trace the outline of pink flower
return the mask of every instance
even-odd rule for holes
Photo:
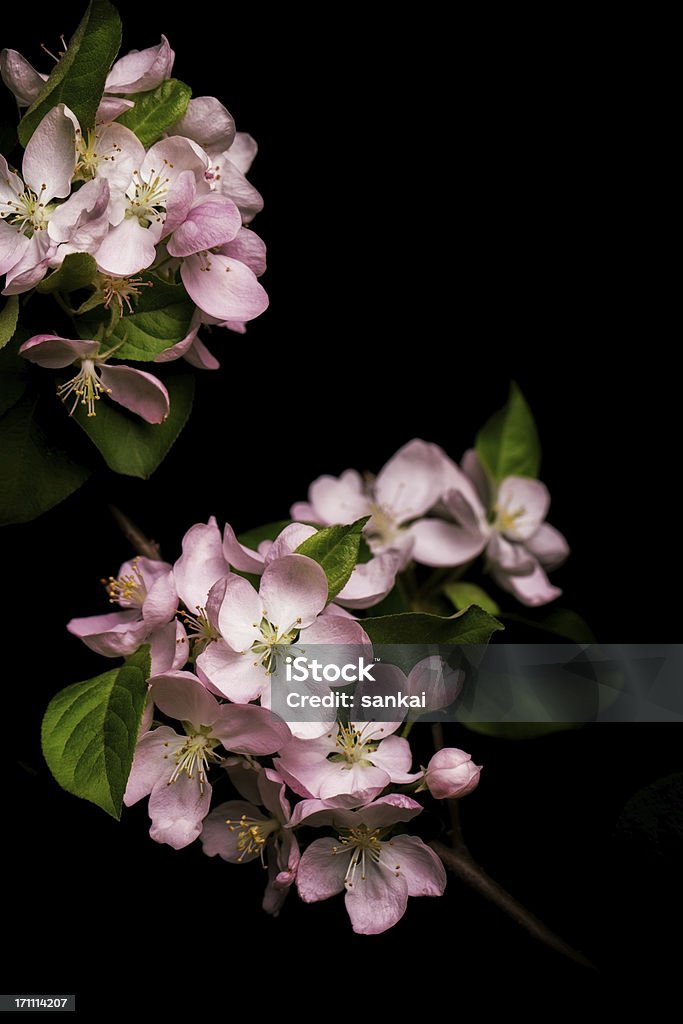
[[[274,541],[264,540],[257,550],[252,550],[239,543],[231,526],[227,523],[224,530],[224,556],[236,570],[260,575],[271,562],[284,555],[294,553],[299,545],[318,532],[314,527],[299,523],[293,523],[286,526]],[[348,582],[335,599],[335,603],[348,607],[362,609],[370,607],[383,599],[394,586],[399,557],[392,553],[386,553],[355,567]]]
[[[437,799],[457,798],[462,797],[472,792],[478,784],[482,767],[473,763],[470,754],[456,748],[442,748],[433,755],[424,771],[423,781],[417,790],[429,789],[431,795]]]
[[[152,823],[150,834],[155,841],[168,844],[177,849],[185,847],[199,835],[210,805],[211,787],[207,777],[209,765],[221,762],[216,750],[221,745],[227,750],[256,755],[273,753],[285,740],[289,733],[285,724],[265,709],[247,706],[220,705],[191,673],[179,672],[152,679],[152,700],[162,713],[182,722],[184,734],[179,734],[169,727],[163,726],[145,734],[138,743],[124,799],[128,807],[149,794],[149,812]]]
[[[47,270],[47,262],[53,243],[48,231],[53,199],[68,197],[71,191],[71,183],[76,163],[75,131],[71,113],[62,103],[47,113],[38,126],[24,152],[21,177],[10,170],[4,157],[0,156],[0,274],[8,274],[7,286],[15,279],[15,291],[27,290],[40,280]]]
[[[268,866],[269,878],[263,901],[263,910],[275,916],[279,913],[290,887],[295,880],[299,859],[299,847],[293,831],[287,827],[291,817],[291,806],[286,797],[285,784],[275,771],[265,768],[257,773],[258,802],[263,805],[268,813],[264,814],[259,808],[244,800],[229,801],[218,806],[206,818],[201,836],[204,852],[209,856],[218,856],[231,863],[244,863],[259,857]]]
[[[107,614],[73,619],[67,625],[68,631],[82,640],[92,650],[106,657],[128,656],[156,632],[173,621],[177,606],[177,599],[171,566],[164,562],[139,557],[122,564],[118,578],[110,577],[105,584],[111,604],[118,604],[124,610]],[[174,626],[173,644],[177,637]],[[168,643],[169,635],[165,634],[164,640]]]
[[[423,520],[413,526],[414,544],[413,555],[417,562],[436,567],[462,565],[485,550],[488,566],[497,584],[512,593],[524,604],[532,606],[544,604],[560,596],[561,591],[550,583],[544,570],[558,567],[568,555],[569,549],[564,536],[544,521],[551,501],[545,484],[531,478],[512,476],[504,479],[493,494],[475,453],[469,450],[463,460],[463,470],[447,459],[443,505],[453,522],[436,519]]]
[[[311,483],[307,502],[296,503],[290,511],[293,518],[326,526],[350,523],[366,515],[372,516],[365,530],[366,537],[373,553],[396,552],[399,558],[398,568],[404,568],[410,559],[413,544],[411,522],[418,519],[433,507],[442,495],[444,483],[444,455],[437,446],[416,439],[406,444],[389,460],[372,484],[367,483],[355,470],[347,470],[338,478],[323,476]]]
[[[220,637],[218,631],[209,621],[207,610],[209,594],[216,582],[229,573],[230,568],[223,555],[222,538],[215,519],[212,515],[207,524],[196,524],[187,531],[182,542],[182,554],[173,567],[174,578],[178,595],[188,611],[182,615],[189,630],[189,639],[193,641],[195,655]]]
[[[421,811],[421,805],[407,797],[396,794],[384,797],[356,811],[330,811],[330,822],[335,824],[338,838],[324,838],[313,842],[302,854],[297,873],[297,889],[305,903],[323,900],[346,890],[345,902],[354,932],[362,934],[379,934],[396,924],[406,911],[408,896],[442,896],[446,883],[446,875],[442,864],[436,854],[417,837],[402,835],[387,838],[388,827],[400,821],[409,820]]]
[[[280,752],[275,762],[277,769],[296,793],[302,797],[323,800],[328,807],[353,807],[367,803],[380,794],[390,783],[405,784],[415,781],[421,775],[410,773],[412,754],[408,740],[391,735],[401,726],[400,722],[353,722],[346,725],[336,723],[320,737],[311,739],[293,738]]]
[[[104,361],[108,353],[100,354],[100,343],[94,340],[73,340],[51,335],[36,335],[24,342],[18,351],[24,358],[45,368],[60,369],[73,364],[78,364],[78,371],[76,375],[58,388],[58,393],[63,402],[73,396],[74,400],[69,414],[72,415],[79,403],[86,406],[88,416],[96,416],[95,403],[103,394],[150,423],[161,423],[169,414],[169,397],[165,386],[152,374],[124,365],[109,365]]]
[[[175,56],[168,43],[166,37],[162,35],[160,44],[141,51],[134,51],[115,62],[108,75],[105,86],[105,94],[102,99],[97,114],[97,123],[113,120],[125,110],[134,106],[134,102],[120,98],[121,94],[129,95],[153,89],[170,77]],[[0,54],[0,73],[5,84],[15,97],[20,107],[28,107],[36,100],[48,76],[39,72],[17,51],[5,48]]]
[[[369,639],[358,622],[325,611],[328,588],[324,571],[315,561],[303,555],[287,554],[270,562],[263,572],[259,592],[242,576],[229,574],[215,584],[208,597],[206,610],[208,625],[220,639],[210,642],[197,659],[197,671],[201,679],[217,693],[239,703],[247,703],[259,697],[266,706],[270,698],[270,679],[282,647],[294,643],[369,644]]]

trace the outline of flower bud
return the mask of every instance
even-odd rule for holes
[[[478,784],[481,768],[472,762],[471,755],[457,748],[443,748],[435,753],[431,759],[424,775],[424,783],[434,798],[442,799],[465,796],[474,790]]]

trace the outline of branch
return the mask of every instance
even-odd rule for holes
[[[109,505],[109,509],[116,523],[137,554],[144,556],[152,560],[161,560],[160,547],[155,541],[151,540],[119,509],[113,505]]]
[[[429,844],[447,868],[482,896],[502,910],[532,937],[578,965],[591,970],[598,970],[581,952],[572,947],[550,929],[487,874],[474,860],[464,846],[451,849],[438,841],[434,841]]]

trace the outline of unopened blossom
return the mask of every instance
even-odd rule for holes
[[[367,803],[378,795],[390,784],[408,784],[420,777],[411,773],[412,752],[408,740],[392,735],[400,728],[401,722],[369,722],[351,721],[346,724],[337,723],[322,736],[310,739],[293,738],[280,752],[275,761],[276,767],[294,791],[302,797],[323,800],[329,807],[353,807]]]
[[[266,811],[245,800],[228,801],[217,806],[205,819],[201,836],[204,852],[209,856],[219,856],[229,863],[244,863],[259,858],[268,868],[269,877],[263,900],[263,909],[275,916],[279,913],[288,891],[295,879],[300,856],[298,843],[294,833],[288,826],[292,813],[284,782],[274,770],[265,768],[257,773],[258,802]]]
[[[482,767],[473,763],[471,755],[457,748],[442,748],[434,754],[430,760],[427,768],[423,770],[423,780],[417,791],[428,789],[432,796],[438,799],[457,798],[462,797],[472,792],[478,784]]]
[[[34,132],[24,152],[21,176],[10,170],[4,157],[0,155],[0,275],[7,274],[6,288],[13,280],[17,285],[15,291],[27,290],[40,280],[47,270],[47,261],[50,250],[54,245],[48,230],[55,199],[63,199],[69,196],[76,162],[75,129],[70,113],[64,104],[59,104],[46,114]]]
[[[153,679],[151,693],[154,704],[164,715],[182,722],[183,734],[164,725],[145,734],[138,743],[123,802],[128,806],[149,795],[150,834],[153,839],[179,849],[189,844],[200,834],[211,801],[211,785],[208,780],[209,767],[220,762],[219,747],[246,754],[270,754],[282,744],[289,732],[285,724],[265,709],[253,706],[220,705],[193,675],[186,672],[177,672]]]
[[[411,556],[413,541],[412,523],[431,509],[442,495],[444,483],[444,456],[438,446],[416,439],[403,446],[382,469],[372,483],[366,480],[354,470],[347,470],[339,478],[323,476],[314,481],[309,488],[308,501],[296,503],[291,510],[292,518],[325,526],[351,523],[366,515],[372,516],[364,533],[374,554],[392,550],[399,556],[399,568],[404,568]]]
[[[105,91],[97,112],[97,123],[111,121],[133,106],[135,102],[120,97],[152,90],[170,77],[175,55],[166,38],[162,35],[160,44],[140,51],[133,51],[115,62],[106,78]],[[19,107],[28,107],[37,99],[49,75],[37,71],[19,52],[11,49],[3,49],[0,55],[0,73],[5,84],[15,97]]]
[[[118,604],[121,610],[105,614],[72,619],[67,626],[68,631],[78,637],[92,650],[106,657],[128,656],[158,630],[173,621],[177,607],[177,598],[171,566],[164,562],[142,557],[122,563],[118,576],[103,581],[111,604]]]
[[[444,867],[436,854],[417,837],[404,835],[390,836],[392,826],[410,819],[422,811],[421,805],[407,796],[389,795],[355,811],[330,811],[327,816],[337,835],[314,841],[303,853],[297,870],[297,889],[305,903],[323,900],[345,891],[345,902],[354,932],[362,934],[379,934],[396,924],[406,911],[408,896],[438,896],[443,894],[446,883]]]
[[[18,352],[29,361],[46,368],[59,369],[75,364],[78,368],[76,375],[58,388],[58,393],[63,402],[71,402],[70,416],[79,404],[86,407],[88,416],[96,416],[96,403],[105,395],[150,423],[161,423],[169,414],[169,396],[166,388],[156,377],[144,371],[124,365],[111,365],[105,361],[109,353],[100,354],[100,343],[94,340],[67,339],[52,335],[35,335],[22,344]]]
[[[275,670],[282,647],[296,643],[326,644],[369,644],[369,639],[358,622],[326,611],[328,588],[326,576],[319,564],[304,555],[287,554],[270,562],[263,573],[258,591],[245,578],[232,573],[217,582],[209,595],[207,611],[209,625],[219,638],[209,643],[197,659],[197,670],[200,677],[218,693],[241,704],[259,698],[268,703],[270,697],[270,677]]]
[[[539,480],[518,476],[506,477],[495,489],[488,481],[475,453],[470,450],[465,456],[462,469],[447,459],[442,505],[452,521],[441,519],[425,519],[414,527],[414,556],[417,561],[434,567],[463,565],[483,551],[492,575],[498,584],[515,595],[521,603],[532,606],[544,604],[560,596],[562,591],[549,582],[545,571],[558,567],[570,553],[567,542],[561,533],[545,521],[550,503],[547,487]]]
[[[226,524],[224,532],[224,553],[226,558],[235,569],[260,575],[270,563],[286,554],[294,553],[299,545],[318,532],[315,527],[300,523],[292,523],[285,527],[274,541],[265,540],[260,543],[257,550],[250,549],[239,542],[231,526]],[[399,559],[395,553],[388,552],[365,563],[355,566],[347,583],[335,598],[335,603],[346,607],[362,609],[370,607],[383,599],[394,586]]]

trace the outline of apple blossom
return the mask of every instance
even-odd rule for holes
[[[423,770],[423,780],[417,791],[428,789],[434,798],[441,799],[462,797],[472,792],[478,784],[482,767],[472,763],[471,755],[457,748],[442,748],[435,753],[430,760],[427,768]]]
[[[184,735],[167,726],[161,726],[142,736],[138,743],[124,798],[128,807],[149,794],[150,834],[153,839],[179,849],[189,844],[199,835],[210,805],[211,785],[208,780],[208,767],[221,761],[215,749],[222,745],[228,750],[252,754],[268,754],[277,749],[289,732],[286,725],[265,709],[251,706],[220,705],[191,673],[170,673],[153,679],[151,694],[155,706],[164,714],[183,723]]]
[[[421,805],[410,798],[398,795],[384,797],[355,811],[328,811],[329,822],[335,826],[338,838],[325,838],[313,841],[302,854],[297,873],[297,889],[304,902],[316,902],[345,891],[345,903],[354,931],[361,934],[379,934],[396,924],[405,913],[409,896],[442,896],[446,883],[444,867],[436,854],[417,837],[402,835],[389,837],[390,827],[398,822],[409,820],[421,811]]]
[[[78,340],[62,338],[54,335],[36,335],[22,344],[18,352],[28,360],[41,366],[54,369],[64,368],[72,364],[78,364],[78,373],[66,383],[59,386],[58,393],[63,402],[74,397],[70,415],[74,412],[79,403],[86,406],[88,416],[96,416],[95,404],[103,394],[138,415],[149,423],[161,423],[169,414],[169,397],[165,386],[152,374],[124,365],[110,365],[104,361],[110,353],[100,353],[100,343],[94,340]]]

